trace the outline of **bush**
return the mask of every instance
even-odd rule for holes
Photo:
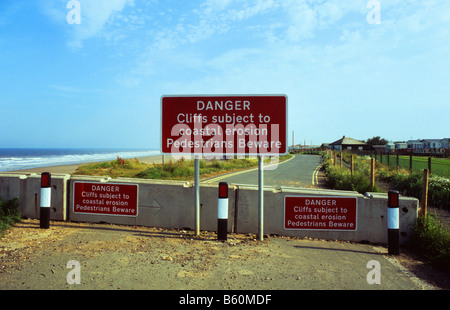
[[[390,184],[391,188],[399,191],[402,195],[407,196],[414,197],[420,200],[422,195],[422,184],[423,174],[417,171],[410,174],[406,174],[400,173],[394,174],[392,180]]]
[[[370,185],[370,181],[369,177],[370,169],[362,162],[355,161],[354,172],[352,176],[349,169],[345,168],[341,168],[332,164],[328,157],[324,157],[324,160],[322,168],[327,176],[326,182],[326,186],[333,189],[338,190],[345,190],[356,191],[362,194],[369,192],[375,192],[379,190],[376,186],[372,187]],[[356,168],[358,166],[359,170]]]
[[[398,190],[402,195],[414,197],[421,200],[422,196],[423,172],[417,171],[410,173],[407,171],[398,171],[383,169],[378,170],[378,178],[384,182],[389,183],[389,187],[392,189]],[[450,180],[446,178],[431,174],[429,177],[428,200],[429,205],[443,209],[450,210]]]
[[[15,223],[19,222],[21,219],[21,215],[18,209],[18,198],[15,198],[7,201],[3,201],[0,196],[0,232],[2,232],[6,230],[12,225]]]
[[[450,275],[450,235],[448,230],[435,218],[433,214],[429,214],[427,217],[423,216],[419,216],[411,237],[410,246],[429,260],[434,266],[438,267]]]
[[[450,180],[446,178],[435,175],[430,175],[429,179],[429,183],[428,196],[429,204],[443,209],[450,210]]]

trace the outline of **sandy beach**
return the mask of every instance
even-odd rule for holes
[[[79,163],[81,164],[59,165],[60,166],[41,167],[28,169],[13,171],[7,171],[6,173],[32,174],[33,173],[40,174],[44,172],[48,172],[52,174],[72,174],[81,166],[90,163]],[[138,160],[143,163],[147,163],[151,164],[154,163],[159,164],[157,163],[162,163],[163,157],[162,155],[155,155],[157,156],[139,157],[138,156]],[[170,156],[165,155],[165,160],[169,160]],[[0,172],[1,174],[6,172]]]

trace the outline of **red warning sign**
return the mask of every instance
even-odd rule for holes
[[[287,95],[236,95],[216,96],[162,96],[161,101],[161,124],[162,142],[161,149],[164,154],[228,155],[259,155],[278,156],[288,153],[287,136]]]
[[[357,228],[357,197],[326,197],[286,196],[284,210],[284,230],[332,230],[355,231]]]
[[[74,213],[97,214],[123,216],[132,216],[134,217],[138,215],[138,184],[122,184],[100,183],[74,182],[74,190],[73,209]]]

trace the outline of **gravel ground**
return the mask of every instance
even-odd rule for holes
[[[39,229],[39,220],[24,220],[9,230],[0,241],[0,290],[128,290],[133,289],[160,290],[269,290],[378,289],[378,287],[368,286],[365,277],[367,273],[366,260],[373,258],[379,260],[385,248],[378,246],[345,242],[302,239],[268,235],[263,242],[256,240],[256,235],[246,234],[230,234],[226,242],[218,241],[215,232],[203,232],[196,238],[191,231],[86,223],[52,222],[50,230]],[[422,283],[416,288],[450,289],[450,280],[412,255],[403,251],[395,260],[416,275]],[[392,270],[393,278],[383,282],[379,289],[403,289],[401,282],[411,288],[411,280],[386,261],[383,270]],[[67,278],[74,265],[67,267],[69,261],[77,261],[80,265],[81,285],[68,285]],[[339,266],[356,270],[357,279]]]

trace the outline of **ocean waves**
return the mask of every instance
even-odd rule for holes
[[[113,160],[119,157],[125,159],[159,155],[161,151],[155,150],[131,150],[93,149],[0,149],[0,172],[14,171],[42,167],[76,164]]]

